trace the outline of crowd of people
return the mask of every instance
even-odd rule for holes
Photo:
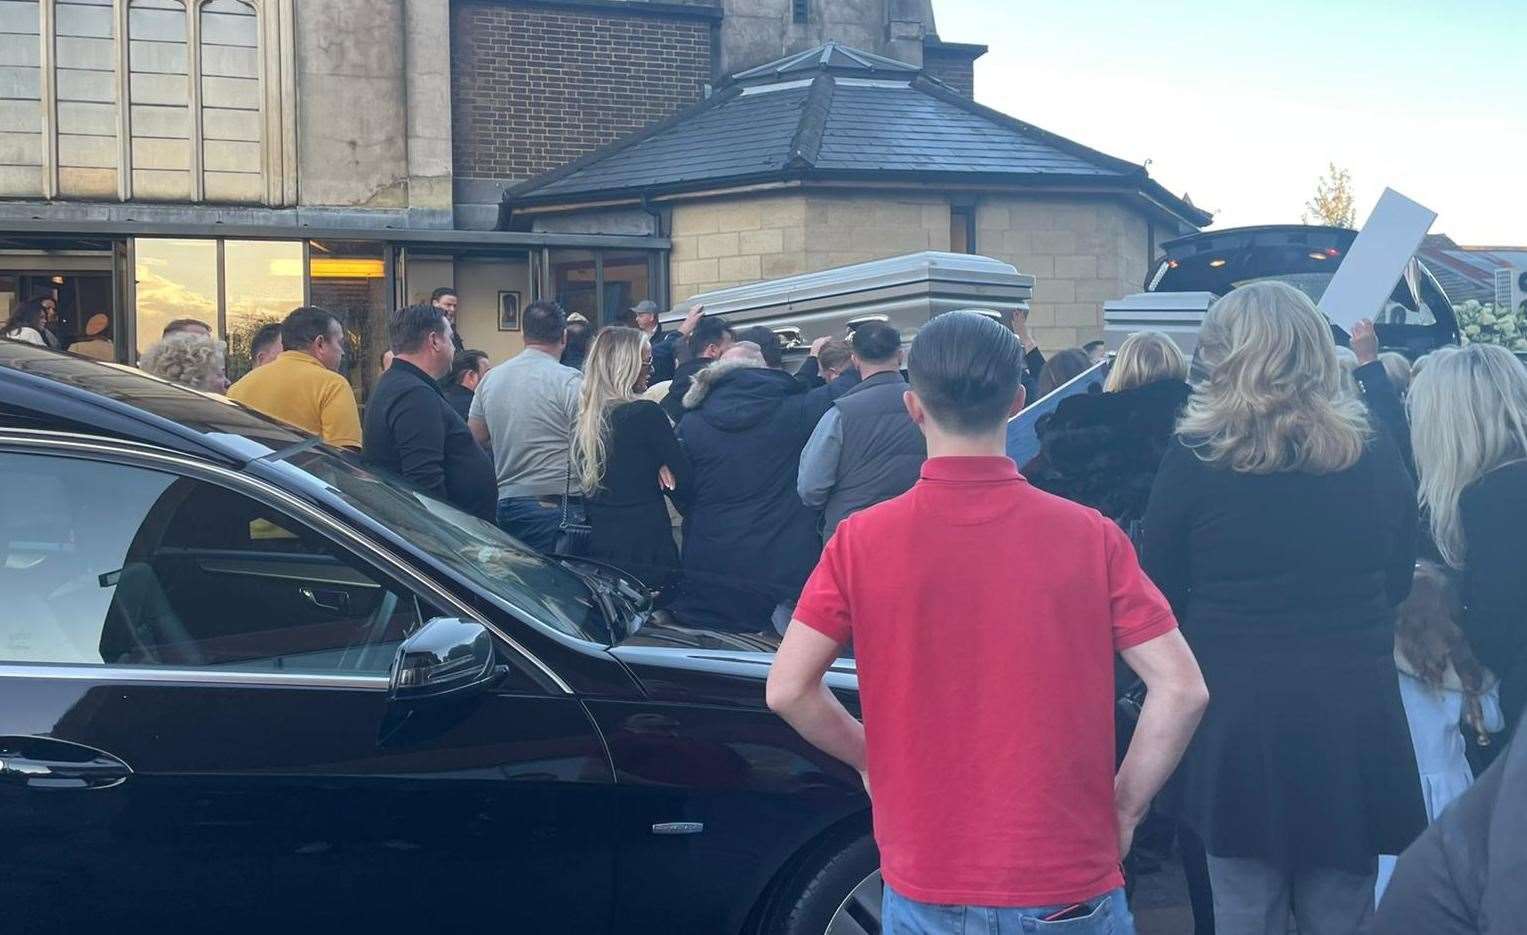
[[[1007,418],[1102,360],[1101,342],[1044,356],[1028,332],[1025,313],[938,315],[911,340],[880,320],[816,341],[792,373],[782,338],[768,327],[738,328],[696,306],[671,330],[646,301],[603,329],[542,300],[522,310],[524,350],[501,364],[461,344],[451,289],[391,315],[385,369],[362,414],[340,368],[346,336],[335,314],[305,306],[253,335],[251,372],[228,387],[225,349],[201,321],[177,320],[141,359],[145,371],[233,399],[320,436],[544,553],[585,556],[621,568],[659,591],[661,608],[682,626],[782,634],[767,701],[814,744],[866,775],[887,886],[884,923],[934,924],[956,910],[1031,921],[1076,921],[1075,931],[1130,931],[1121,862],[1147,815],[1174,840],[1187,868],[1199,933],[1272,935],[1358,932],[1477,932],[1466,921],[1523,899],[1478,835],[1515,821],[1495,804],[1524,784],[1522,755],[1498,755],[1527,702],[1527,368],[1490,345],[1438,350],[1415,362],[1381,351],[1371,322],[1358,323],[1344,348],[1303,292],[1271,281],[1237,288],[1209,309],[1191,362],[1166,335],[1141,331],[1116,350],[1101,392],[1069,395],[1040,423],[1040,455],[1021,467],[1005,457]],[[825,669],[848,650],[858,661],[863,722],[821,684]],[[46,311],[29,307],[8,321],[6,335],[45,344]],[[1475,775],[1498,757],[1491,779],[1470,791]]]

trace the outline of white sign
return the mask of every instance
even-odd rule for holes
[[[1319,308],[1334,324],[1349,332],[1358,320],[1376,317],[1383,308],[1436,217],[1436,213],[1387,187],[1337,270],[1319,302]]]

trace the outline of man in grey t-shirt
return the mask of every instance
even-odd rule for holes
[[[568,461],[572,435],[578,414],[581,373],[558,362],[566,342],[566,317],[558,305],[542,301],[527,305],[521,317],[526,350],[488,372],[478,386],[470,410],[468,424],[475,438],[493,452],[498,486],[497,525],[537,551],[549,552],[555,549],[563,507],[562,499],[568,483]]]

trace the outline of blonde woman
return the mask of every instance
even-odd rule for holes
[[[1339,365],[1329,325],[1304,294],[1282,283],[1264,282],[1235,289],[1210,308],[1199,339],[1207,378],[1195,386],[1151,492],[1142,535],[1144,569],[1171,600],[1213,696],[1208,712],[1161,805],[1193,828],[1206,846],[1218,935],[1286,935],[1292,913],[1302,935],[1352,935],[1372,913],[1378,854],[1398,854],[1426,826],[1420,787],[1393,659],[1395,608],[1409,590],[1415,558],[1416,499],[1400,455],[1387,433],[1376,433]]]
[[[1527,371],[1509,351],[1487,344],[1432,352],[1408,393],[1415,457],[1420,478],[1420,496],[1437,550],[1448,565],[1460,571],[1460,590],[1465,609],[1461,626],[1480,662],[1501,678],[1501,704],[1510,728],[1520,719],[1527,701]]]
[[[226,347],[223,342],[198,332],[182,332],[171,334],[144,351],[139,363],[139,369],[163,379],[199,390],[219,394],[224,394],[230,385],[226,375]]]
[[[1022,469],[1025,476],[1040,489],[1099,510],[1129,532],[1138,530],[1158,468],[1170,443],[1177,419],[1189,395],[1187,359],[1171,339],[1158,331],[1142,331],[1127,337],[1115,357],[1102,394],[1081,394],[1065,399],[1039,428],[1041,452]]]
[[[645,336],[638,329],[610,326],[597,334],[584,361],[579,414],[573,441],[574,484],[585,491],[585,505],[592,532],[589,557],[617,566],[655,588],[671,582],[677,573],[679,558],[664,500],[665,492],[681,509],[690,484],[690,465],[661,406],[641,397],[650,380],[652,353]]]

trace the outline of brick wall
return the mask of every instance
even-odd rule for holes
[[[968,53],[953,53],[925,47],[923,67],[927,74],[943,82],[968,98],[973,98],[973,62]]]
[[[712,73],[710,23],[706,19],[613,11],[474,0],[458,0],[452,5],[452,64],[453,156],[456,175],[469,178],[524,179],[561,165],[661,119],[700,99]]]

